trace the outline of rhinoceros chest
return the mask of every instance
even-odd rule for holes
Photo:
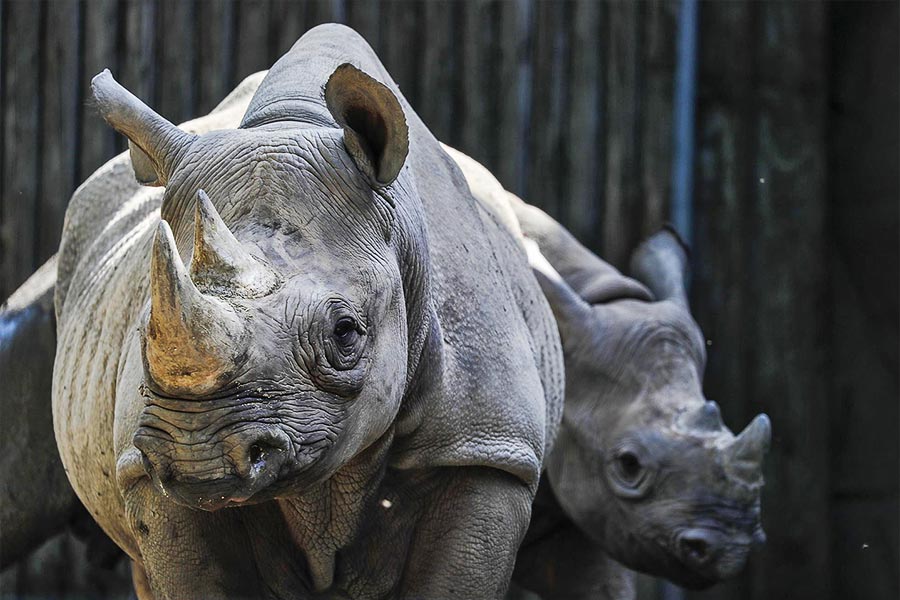
[[[416,526],[426,508],[426,500],[441,483],[429,474],[388,470],[381,482],[364,486],[365,478],[342,478],[325,484],[300,497],[242,509],[246,528],[250,532],[257,572],[268,590],[277,598],[344,598],[358,600],[374,600],[392,597],[400,585]]]

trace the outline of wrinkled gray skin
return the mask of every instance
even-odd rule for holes
[[[717,405],[704,399],[701,386],[705,357],[705,340],[690,314],[684,287],[685,250],[669,229],[654,235],[635,251],[630,265],[636,279],[626,278],[581,246],[567,231],[541,211],[513,198],[511,203],[524,235],[535,242],[541,252],[531,254],[536,274],[556,315],[564,348],[566,368],[566,402],[562,426],[533,508],[533,521],[519,554],[514,581],[546,598],[634,598],[633,580],[627,570],[619,564],[665,578],[688,588],[702,588],[737,574],[743,567],[752,544],[765,540],[760,521],[761,465],[771,437],[768,417],[760,414],[737,438],[723,425]]]
[[[409,107],[364,40],[343,26],[313,28],[274,66],[256,92],[240,129],[193,136],[164,121],[104,73],[91,84],[103,117],[131,140],[133,175],[126,161],[114,162],[86,182],[69,207],[60,251],[56,299],[58,342],[53,385],[54,426],[60,454],[76,493],[103,529],[134,561],[136,587],[141,598],[310,597],[502,597],[527,525],[543,461],[562,413],[562,356],[552,315],[513,236],[473,199],[459,171]],[[134,177],[166,188],[135,191],[128,180]]]

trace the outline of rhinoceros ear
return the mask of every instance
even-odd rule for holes
[[[325,87],[325,98],[328,109],[344,131],[345,147],[358,166],[377,187],[388,185],[396,179],[405,161],[408,151],[408,128],[403,110],[396,96],[384,85],[350,64],[346,63],[341,65],[332,73]]]
[[[633,253],[630,264],[632,275],[649,288],[657,300],[670,300],[689,308],[686,290],[686,277],[688,266],[687,247],[675,230],[668,225],[641,244]]]
[[[94,77],[91,83],[92,92],[100,113],[111,126],[129,139],[129,148],[136,179],[144,185],[157,186],[166,185],[178,158],[196,137],[182,130],[155,112],[115,81],[108,69]]]

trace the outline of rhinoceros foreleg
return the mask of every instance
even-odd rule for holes
[[[528,546],[523,546],[518,553],[513,580],[519,585],[538,594],[544,600],[633,600],[636,596],[634,573],[613,559],[598,545],[586,537],[573,522],[558,525],[545,537]]]
[[[533,494],[521,481],[502,471],[477,467],[448,470],[446,482],[439,493],[435,494],[419,525],[410,548],[399,598],[503,598],[511,577],[517,549],[524,535],[530,517]]]
[[[232,598],[260,598],[262,588],[258,579],[256,563],[252,558],[251,543],[239,510],[221,510],[213,512],[203,512],[181,506],[162,496],[147,479],[143,479],[126,492],[126,513],[140,550],[140,561],[135,563],[132,570],[134,586],[141,600],[153,598],[201,598],[209,600]]]

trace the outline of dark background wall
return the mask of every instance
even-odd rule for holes
[[[0,296],[5,297],[55,251],[69,194],[94,170],[124,146],[87,102],[89,79],[103,68],[175,123],[209,111],[243,76],[268,67],[309,27],[325,21],[345,21],[368,39],[413,105],[439,138],[487,164],[505,185],[557,217],[588,245],[621,268],[635,244],[679,210],[693,243],[693,309],[710,342],[706,393],[721,403],[728,425],[739,429],[758,411],[771,415],[775,434],[766,474],[763,517],[770,540],[741,577],[706,592],[687,594],[691,599],[900,598],[898,543],[898,271],[898,56],[898,4],[797,2],[699,3],[695,55],[678,67],[679,44],[691,5],[680,2],[396,1],[334,0],[314,2],[166,0],[14,1],[0,3]],[[121,594],[126,571],[92,568],[75,538],[64,534],[0,577],[3,596],[104,597]],[[686,159],[693,186],[673,185],[673,166]],[[676,129],[676,115],[694,111],[686,134]],[[684,83],[689,94],[678,104],[675,91]],[[654,585],[644,582],[643,596],[655,597]],[[664,587],[658,594],[677,598],[678,592]],[[688,192],[687,203],[671,204]]]

